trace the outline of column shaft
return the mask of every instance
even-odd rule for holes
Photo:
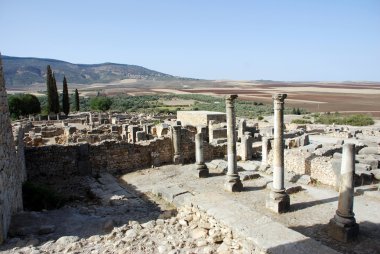
[[[172,134],[173,144],[174,154],[173,161],[175,164],[179,164],[182,163],[181,153],[180,149],[181,137],[181,127],[180,125],[176,125],[172,127]]]
[[[336,240],[344,242],[348,242],[356,239],[359,232],[359,226],[356,222],[353,211],[354,193],[354,185],[355,163],[355,144],[344,144],[343,147],[341,173],[339,193],[338,208],[335,215],[333,219],[330,220],[329,227],[329,235]]]
[[[266,203],[266,207],[277,213],[281,213],[286,212],[290,209],[290,199],[288,195],[285,190],[284,183],[284,151],[283,130],[284,123],[283,121],[284,101],[287,96],[286,94],[276,94],[272,96],[274,103],[274,131],[273,154],[273,180],[272,189],[270,193]]]
[[[237,97],[237,95],[230,95],[226,97],[226,106],[227,128],[227,149],[228,169],[227,173],[225,186],[226,190],[233,192],[240,191],[242,190],[243,186],[241,182],[237,171],[236,136],[236,122],[234,106],[234,101]]]
[[[274,134],[273,167],[273,188],[276,190],[284,190],[284,156],[283,133],[283,124],[284,126],[283,117],[284,101],[279,99],[275,99],[274,104]]]
[[[196,162],[197,176],[201,178],[208,177],[209,173],[209,171],[205,163],[204,158],[204,148],[203,144],[204,142],[203,137],[203,133],[202,132],[195,134],[195,146],[196,158]]]

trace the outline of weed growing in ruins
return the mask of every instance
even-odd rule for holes
[[[309,120],[301,119],[293,119],[291,122],[291,123],[296,124],[310,124],[313,123]]]

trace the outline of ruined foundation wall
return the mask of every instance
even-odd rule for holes
[[[23,209],[22,196],[22,184],[25,177],[25,173],[22,161],[23,146],[19,141],[19,136],[17,132],[16,143],[13,136],[9,114],[7,98],[2,70],[1,59],[0,60],[0,245],[6,238],[12,214]],[[17,152],[16,149],[16,144],[17,146]]]
[[[170,138],[166,137],[158,139],[132,144],[124,142],[106,141],[96,145],[91,145],[89,155],[91,168],[93,173],[97,172],[101,172],[105,170],[111,173],[127,173],[139,168],[150,167],[153,163],[152,153],[158,153],[158,156],[160,163],[171,163],[173,154],[172,142]]]
[[[318,156],[312,153],[302,152],[296,149],[292,150],[285,150],[284,163],[285,170],[289,172],[293,172],[300,175],[306,174],[320,182],[320,183],[336,187],[337,180],[336,179],[337,177],[333,170],[332,157],[330,156]],[[268,163],[272,166],[273,156],[273,150],[271,150],[268,156]]]
[[[48,183],[54,186],[54,182],[69,180],[76,176],[95,174],[106,171],[110,173],[124,173],[131,172],[137,169],[149,167],[156,164],[157,160],[161,164],[169,164],[173,162],[173,146],[172,141],[169,137],[165,137],[152,140],[139,142],[133,144],[122,141],[106,141],[96,144],[76,144],[65,146],[57,145],[38,147],[26,147],[25,154],[26,167],[29,180]],[[185,163],[191,163],[195,162],[195,152],[194,133],[184,130],[181,141],[181,152]],[[223,158],[226,153],[226,145],[214,146],[205,142],[205,159],[210,160],[216,158]]]
[[[186,129],[182,129],[181,132],[181,150],[184,162],[185,163],[194,163],[195,161],[195,132],[190,131]],[[205,141],[204,142],[204,158],[206,161],[219,158],[224,158],[224,157],[227,153],[227,145],[226,143],[221,145],[212,145]]]

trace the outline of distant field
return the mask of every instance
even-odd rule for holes
[[[77,88],[82,95],[95,95],[99,92],[112,96],[119,94],[124,94],[132,96],[139,95],[143,95],[166,94],[170,93],[177,94],[191,94],[195,93],[199,94],[214,95],[220,97],[233,93],[239,95],[239,99],[243,100],[267,103],[272,103],[271,95],[275,93],[288,93],[288,98],[285,103],[289,107],[297,107],[304,108],[312,112],[342,112],[353,113],[357,112],[366,113],[380,117],[380,82],[370,82],[356,83],[352,82],[338,83],[306,82],[272,82],[228,81],[162,81],[140,80],[135,79],[130,81],[126,80],[110,84],[103,84],[99,83],[90,85],[69,84],[69,88],[73,89]],[[39,84],[24,88],[14,88],[18,91],[33,92],[45,90],[45,84]]]

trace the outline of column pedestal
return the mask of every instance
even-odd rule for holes
[[[274,190],[272,189],[268,196],[266,200],[266,207],[274,212],[279,213],[284,213],[290,210],[290,198],[288,194],[286,193],[285,189],[281,191]]]

